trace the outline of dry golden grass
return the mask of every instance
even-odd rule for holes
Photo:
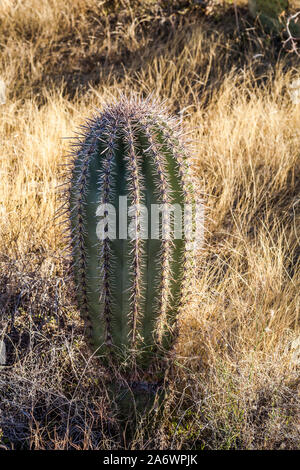
[[[138,428],[134,445],[138,448],[178,448],[249,449],[300,448],[299,376],[300,356],[299,301],[299,174],[300,105],[292,104],[288,90],[292,80],[299,77],[297,58],[281,49],[281,40],[264,37],[261,31],[252,29],[242,4],[239,11],[241,35],[235,33],[235,19],[232,8],[215,18],[204,18],[199,9],[170,9],[162,2],[105,2],[76,0],[18,1],[4,0],[0,7],[0,76],[7,84],[7,103],[0,107],[1,148],[0,153],[0,264],[1,337],[7,342],[8,362],[0,371],[0,445],[9,448],[61,449],[72,448],[117,448],[121,446],[118,428],[103,386],[104,374],[85,347],[82,328],[68,279],[69,265],[63,254],[64,244],[60,226],[53,221],[57,205],[55,189],[62,173],[61,162],[70,142],[66,139],[107,97],[134,90],[146,96],[149,92],[167,100],[172,113],[180,115],[194,142],[193,163],[206,206],[205,243],[198,261],[199,271],[197,290],[182,320],[171,394],[168,399],[169,413],[161,417],[159,437],[144,436],[142,425]]]

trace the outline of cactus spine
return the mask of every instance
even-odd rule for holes
[[[105,357],[117,357],[123,361],[133,358],[142,367],[155,357],[154,351],[169,348],[176,330],[176,319],[187,291],[190,274],[190,259],[186,238],[176,239],[169,237],[151,239],[151,204],[161,205],[178,204],[183,210],[183,204],[193,204],[193,188],[189,173],[186,155],[172,121],[166,118],[161,109],[152,103],[135,98],[127,99],[123,97],[119,102],[106,107],[103,112],[88,122],[81,137],[75,142],[70,171],[70,183],[67,194],[68,216],[71,228],[71,245],[76,286],[80,311],[85,320],[90,343],[97,352]],[[97,236],[98,210],[100,204],[104,204],[104,218],[108,216],[108,203],[116,208],[117,235],[115,239],[107,238],[101,239]],[[121,220],[129,221],[121,206],[119,196],[127,196],[129,205],[133,208],[129,219],[135,236],[131,239],[122,235],[119,228]],[[149,235],[147,239],[141,235],[142,205],[149,211],[147,216]],[[103,230],[108,234],[108,218]]]

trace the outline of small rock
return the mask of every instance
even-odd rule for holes
[[[290,88],[289,92],[290,94],[291,100],[293,104],[300,104],[300,79],[296,79],[291,83],[289,88]]]
[[[6,103],[6,87],[4,81],[0,79],[0,105]]]
[[[0,365],[5,365],[6,363],[6,346],[4,341],[2,340],[0,340]]]

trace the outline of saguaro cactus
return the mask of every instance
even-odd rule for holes
[[[71,246],[78,301],[91,345],[104,358],[116,358],[124,364],[132,359],[142,368],[155,356],[154,351],[169,348],[176,329],[176,319],[188,289],[191,273],[191,253],[188,249],[188,241],[183,231],[182,238],[176,239],[165,231],[165,237],[153,236],[152,207],[168,207],[174,204],[182,210],[186,207],[185,222],[190,222],[194,196],[192,180],[189,176],[188,159],[172,120],[167,119],[161,109],[149,101],[142,101],[136,98],[127,99],[123,97],[119,102],[108,106],[84,126],[83,135],[76,140],[71,162],[67,204],[71,233]],[[110,236],[109,221],[116,222],[115,238]],[[129,217],[123,206],[124,196],[128,197]],[[148,224],[148,238],[146,238],[141,220]],[[125,230],[129,221],[129,230],[135,235],[130,238]],[[164,211],[162,226],[163,232],[167,219]],[[110,214],[110,207],[115,207],[115,214]]]

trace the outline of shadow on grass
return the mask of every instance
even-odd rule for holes
[[[284,67],[290,68],[297,63],[297,57],[283,48],[283,37],[267,35],[260,25],[253,22],[245,8],[238,8],[238,25],[233,7],[222,9],[215,15],[205,16],[199,9],[190,7],[183,13],[175,9],[163,12],[146,21],[141,21],[134,34],[136,42],[144,45],[140,47],[130,45],[130,42],[121,37],[130,25],[129,19],[125,14],[121,17],[123,29],[119,30],[118,16],[112,14],[110,27],[111,41],[111,50],[103,50],[102,44],[107,34],[105,23],[93,13],[90,19],[90,30],[94,33],[89,37],[84,37],[84,41],[74,32],[67,32],[62,41],[55,42],[55,37],[50,45],[45,44],[42,49],[36,51],[36,59],[42,63],[41,73],[28,90],[42,105],[44,98],[41,90],[45,87],[52,89],[62,89],[65,96],[72,100],[75,96],[83,96],[91,87],[102,88],[118,84],[122,86],[123,79],[128,76],[138,83],[137,77],[140,72],[150,67],[154,60],[163,57],[168,61],[177,62],[185,45],[189,45],[190,40],[201,34],[205,39],[205,50],[202,54],[203,58],[194,70],[186,70],[183,78],[197,88],[198,93],[210,95],[212,89],[218,89],[227,75],[234,70],[244,69],[251,66],[254,80],[259,83],[270,76],[270,69],[274,71],[277,63],[282,62]],[[217,42],[214,53],[210,58],[209,50]]]

